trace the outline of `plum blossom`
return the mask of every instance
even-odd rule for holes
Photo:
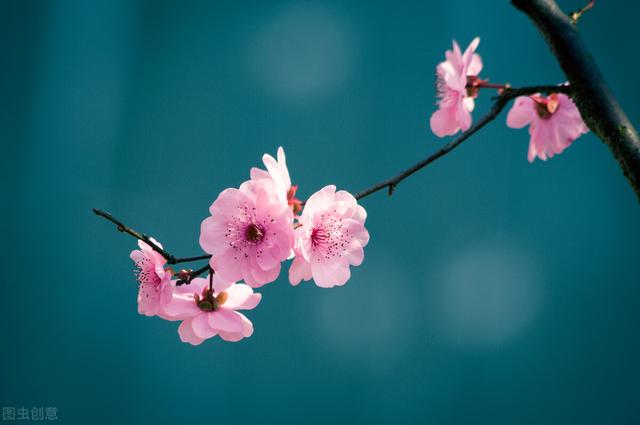
[[[230,281],[244,280],[251,287],[258,287],[275,280],[279,275],[281,268],[281,262],[288,258],[294,245],[293,220],[293,212],[286,204],[282,203],[275,182],[270,179],[263,178],[244,182],[239,189],[231,188],[222,191],[210,208],[211,216],[205,219],[201,225],[200,244],[204,251],[212,255],[210,265],[221,278]]]
[[[440,63],[436,69],[436,86],[438,101],[438,110],[433,113],[430,120],[430,128],[437,136],[442,137],[454,134],[461,130],[465,131],[469,129],[472,121],[471,114],[475,105],[474,99],[477,95],[477,89],[468,87],[468,83],[478,81],[477,75],[482,71],[483,64],[481,58],[475,51],[481,39],[475,37],[463,54],[456,41],[453,41],[453,50],[447,50],[445,54],[446,60]]]
[[[244,315],[236,310],[250,310],[256,307],[261,299],[261,294],[256,293],[248,286],[227,281],[219,277],[217,273],[205,278],[194,278],[190,284],[176,287],[172,301],[162,309],[162,317],[168,320],[182,320],[178,330],[181,341],[195,345],[199,345],[205,340],[218,335],[224,340],[234,342],[253,335],[253,325]]]
[[[292,285],[297,285],[302,280],[308,280],[312,278],[319,287],[331,287],[344,284],[350,278],[350,265],[358,266],[362,263],[364,256],[364,247],[368,243],[369,235],[364,226],[366,218],[366,212],[362,206],[358,205],[356,199],[349,193],[345,191],[336,191],[335,185],[328,185],[311,196],[306,203],[302,214],[298,219],[299,225],[295,231],[296,237],[296,244],[294,250],[296,255],[289,271],[289,280]]]
[[[507,116],[507,126],[513,128],[521,128],[529,124],[530,140],[528,154],[528,161],[532,163],[537,156],[541,161],[552,157],[570,146],[575,139],[588,132],[588,128],[584,123],[578,109],[574,103],[566,94],[555,93],[545,97],[538,94],[530,96],[522,96],[515,99],[514,104]]]
[[[139,286],[137,301],[139,314],[150,316],[156,315],[163,306],[170,302],[174,286],[171,280],[172,275],[170,270],[165,270],[166,259],[157,252],[153,250],[151,246],[141,240],[138,241],[139,250],[134,250],[130,253],[130,257],[134,262],[136,266],[135,272]],[[151,238],[151,241],[162,248],[160,243]]]
[[[250,170],[250,176],[252,180],[267,179],[271,179],[274,183],[279,199],[285,204],[292,208],[293,212],[297,215],[302,209],[302,202],[295,196],[298,186],[292,185],[286,162],[285,154],[283,148],[279,147],[277,151],[277,160],[268,154],[263,154],[263,162],[267,170],[265,170],[254,167]]]

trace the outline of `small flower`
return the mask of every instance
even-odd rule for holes
[[[180,339],[193,345],[199,345],[205,340],[218,335],[225,341],[238,341],[253,334],[253,325],[245,316],[235,310],[249,310],[255,308],[261,300],[261,294],[255,293],[249,286],[226,281],[219,277],[217,273],[207,278],[194,278],[189,285],[180,286],[175,289],[172,301],[163,308],[161,316],[168,320],[183,320],[178,329]],[[211,278],[211,289],[209,285],[209,278]]]
[[[298,187],[294,185],[292,186],[290,177],[286,163],[286,158],[283,148],[279,147],[277,151],[277,160],[268,154],[263,154],[263,162],[268,171],[253,167],[250,171],[250,176],[252,180],[266,179],[270,179],[274,182],[279,199],[293,209],[294,214],[298,214],[302,209],[302,202],[294,196]]]
[[[139,285],[138,298],[138,313],[148,316],[152,316],[157,315],[162,306],[166,305],[171,299],[174,286],[171,281],[171,271],[163,269],[166,263],[166,259],[144,242],[139,239],[138,244],[140,249],[131,251],[130,257],[135,263],[137,269],[135,272]],[[162,249],[161,244],[151,238],[152,241]]]
[[[364,226],[366,218],[366,212],[362,206],[358,205],[356,199],[346,191],[336,191],[336,186],[330,185],[312,195],[307,201],[302,214],[299,218],[299,227],[295,230],[296,238],[295,251],[296,255],[289,271],[289,279],[291,284],[296,285],[302,280],[313,279],[319,287],[331,287],[344,284],[350,278],[350,265],[358,266],[362,263],[364,256],[363,247],[367,245],[370,236]]]
[[[460,130],[464,131],[468,130],[472,123],[471,113],[474,108],[474,99],[477,95],[477,89],[468,88],[469,80],[474,82],[478,80],[476,77],[480,72],[483,66],[481,58],[475,51],[480,41],[477,36],[462,54],[458,43],[453,40],[453,50],[446,51],[446,60],[438,65],[436,69],[436,86],[438,101],[438,110],[433,113],[430,120],[431,129],[437,136],[442,137],[455,134]]]
[[[292,210],[286,204],[281,202],[276,185],[270,178],[246,181],[238,189],[230,188],[223,191],[210,207],[211,216],[203,221],[201,227],[200,244],[204,251],[212,255],[210,262],[211,267],[224,279],[231,281],[243,280],[252,287],[258,287],[273,281],[278,277],[281,267],[280,263],[289,257],[294,243]]]
[[[541,161],[552,157],[570,146],[575,139],[588,132],[588,128],[584,123],[578,109],[574,103],[566,94],[555,93],[545,97],[538,94],[530,96],[522,96],[515,99],[514,104],[507,117],[507,125],[511,128],[521,128],[529,124],[530,143],[528,153],[528,161],[532,163],[537,156]]]

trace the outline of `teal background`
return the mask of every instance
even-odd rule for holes
[[[364,200],[371,237],[364,263],[345,287],[325,291],[309,283],[293,289],[285,276],[262,289],[263,302],[247,315],[255,324],[255,336],[235,344],[212,340],[196,348],[179,342],[175,323],[138,316],[129,253],[136,243],[90,212],[91,207],[101,207],[157,238],[177,255],[199,255],[198,226],[220,190],[240,184],[264,154],[284,145],[293,179],[304,198],[330,182],[354,193],[400,170],[444,144],[427,129],[434,106],[434,68],[454,37],[464,45],[479,34],[484,77],[516,86],[561,83],[563,74],[530,22],[505,1],[390,2],[36,1],[0,1],[0,118],[2,210],[0,325],[1,337],[0,404],[13,407],[56,406],[60,423],[224,423],[229,424],[348,423],[538,424],[543,423],[640,424],[640,375],[638,333],[640,297],[640,207],[607,147],[589,133],[552,161],[527,163],[528,132],[505,127],[505,114],[462,147],[401,184],[391,199],[381,192]],[[640,5],[622,0],[600,2],[580,21],[580,31],[633,123],[640,124],[636,23]],[[475,120],[488,109],[491,91],[479,99]],[[561,1],[566,11],[580,7],[583,1]]]

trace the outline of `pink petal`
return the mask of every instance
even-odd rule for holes
[[[189,343],[196,346],[201,344],[205,340],[196,336],[191,325],[191,320],[189,319],[182,322],[179,327],[178,330],[179,335],[182,342]]]
[[[316,259],[312,259],[311,266],[313,278],[317,285],[321,287],[328,288],[345,284],[350,277],[350,271],[348,263],[335,260],[325,262],[323,261],[313,261]]]
[[[483,63],[481,57],[477,54],[473,54],[471,60],[470,64],[468,66],[467,71],[467,75],[470,76],[477,76],[481,71],[483,67]]]
[[[352,245],[343,253],[343,257],[352,265],[357,266],[361,265],[364,259],[364,251],[361,245],[357,243],[352,243]]]
[[[252,288],[247,285],[241,284],[236,284],[227,289],[228,298],[224,304],[224,308],[232,310],[244,309],[249,310],[255,308],[261,299],[261,294],[253,293]]]
[[[294,259],[289,269],[289,282],[294,286],[299,284],[303,280],[307,281],[311,279],[312,275],[310,263],[303,258],[298,254]]]
[[[222,222],[219,217],[210,216],[202,221],[199,242],[202,249],[208,254],[219,253],[228,249],[228,242],[225,236],[228,231],[228,226],[224,225],[227,223]]]
[[[138,250],[132,250],[130,254],[130,257],[136,264],[144,260],[146,257],[142,251]]]
[[[236,313],[239,317],[242,324],[242,330],[239,332],[233,332],[221,331],[219,334],[222,339],[226,341],[235,342],[240,340],[245,337],[250,337],[253,333],[253,325],[245,316],[240,313]]]
[[[462,56],[462,61],[467,67],[471,63],[473,59],[474,53],[478,46],[480,41],[480,37],[475,37],[472,41],[467,48]],[[475,74],[467,73],[469,74],[467,75],[477,75]]]
[[[195,316],[201,313],[201,311],[196,304],[192,293],[191,296],[183,295],[175,295],[175,292],[172,300],[166,305],[161,308],[160,316],[166,320],[185,320]],[[183,286],[189,286],[188,284]]]
[[[268,172],[264,170],[254,167],[252,167],[250,171],[250,177],[251,179],[256,180],[266,178],[270,178],[270,176]]]
[[[244,277],[245,283],[254,288],[260,287],[277,279],[281,269],[281,264],[279,261],[272,269],[264,270],[257,265],[257,259],[249,257],[251,267],[249,269],[249,274],[245,274]]]
[[[240,317],[242,324],[242,335],[245,337],[250,337],[253,333],[254,330],[252,322],[241,313],[235,313]]]
[[[325,208],[328,205],[333,201],[336,190],[335,185],[327,185],[320,190],[316,192],[308,199],[306,203],[303,211],[303,215],[313,215],[316,210]]]
[[[511,128],[521,128],[531,123],[536,117],[535,107],[531,98],[527,96],[522,96],[515,99],[514,103],[507,116],[507,126]]]
[[[441,137],[452,135],[458,132],[460,128],[460,126],[456,118],[456,110],[455,106],[450,108],[436,110],[432,115],[430,119],[430,126],[432,131],[436,136]]]
[[[211,267],[215,270],[218,277],[224,281],[228,281],[235,282],[242,279],[246,273],[242,273],[246,268],[246,261],[247,261],[242,253],[237,253],[233,250],[229,250],[220,255],[213,255],[210,261]]]
[[[228,342],[237,342],[243,339],[244,338],[242,334],[243,333],[234,333],[222,332],[223,331],[219,332],[219,336],[224,340]]]
[[[195,335],[199,338],[206,339],[213,337],[217,334],[217,330],[209,325],[209,318],[216,313],[212,312],[210,313],[202,312],[191,319],[191,325]]]
[[[270,270],[276,268],[282,259],[274,257],[274,254],[278,254],[280,252],[271,252],[275,250],[263,249],[256,253],[256,262],[259,267],[263,270]]]
[[[208,314],[208,327],[220,331],[232,333],[237,333],[242,331],[243,326],[240,313],[238,313],[223,308]]]
[[[468,110],[465,106],[465,104],[472,104],[468,99],[474,100],[471,98],[465,98],[461,104],[457,106],[456,113],[456,118],[461,130],[466,132],[470,128],[472,120],[471,115]],[[470,109],[473,109],[472,105]]]

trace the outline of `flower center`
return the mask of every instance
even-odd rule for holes
[[[446,100],[449,96],[446,83],[440,71],[437,71],[436,74],[435,86],[436,92],[436,97],[442,101]]]
[[[544,119],[549,119],[557,110],[559,105],[558,98],[557,94],[554,93],[546,98],[538,96],[531,96],[531,99],[534,101],[535,105],[536,112],[539,118]]]
[[[246,239],[251,242],[258,243],[262,241],[264,237],[264,231],[259,225],[252,223],[246,228]]]
[[[136,264],[137,269],[134,273],[139,284],[142,285],[156,285],[160,283],[160,278],[155,271],[155,269],[149,260],[145,258]]]
[[[315,247],[325,244],[328,240],[330,235],[327,231],[324,226],[318,226],[313,228],[311,234],[311,238],[312,246]]]
[[[194,299],[199,309],[206,312],[210,312],[218,310],[226,301],[228,298],[228,293],[224,291],[220,292],[216,297],[213,293],[209,288],[205,288],[202,293],[202,296],[194,293]]]
[[[478,96],[480,86],[486,81],[480,79],[479,77],[475,76],[468,75],[467,78],[467,82],[466,87],[467,95],[468,97],[472,97],[474,98]]]

